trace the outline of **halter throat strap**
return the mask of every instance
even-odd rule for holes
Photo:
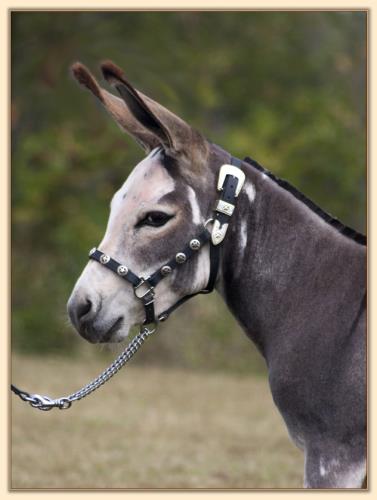
[[[236,200],[244,183],[245,175],[241,169],[242,161],[232,156],[230,164],[226,164],[221,167],[218,180],[217,189],[221,194],[214,210],[213,218],[209,219],[200,233],[195,238],[191,239],[187,245],[171,259],[147,278],[138,276],[125,265],[120,263],[97,248],[93,248],[89,253],[89,258],[96,261],[132,285],[136,297],[143,303],[145,314],[144,325],[165,321],[171,313],[186,301],[199,294],[211,293],[215,286],[218,274],[220,259],[220,245],[224,239],[235,208]],[[210,247],[210,270],[209,277],[206,287],[198,292],[185,296],[156,317],[154,304],[155,296],[155,288],[161,280],[183,265],[208,243]],[[213,222],[211,233],[206,227],[208,222]]]

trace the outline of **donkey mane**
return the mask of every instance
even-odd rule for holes
[[[287,181],[276,176],[268,170],[249,157],[247,157],[243,160],[253,167],[267,176],[281,187],[293,195],[297,199],[304,203],[309,208],[323,219],[327,223],[329,224],[342,234],[360,244],[366,247],[367,241],[366,236],[347,226],[337,219],[326,212]]]

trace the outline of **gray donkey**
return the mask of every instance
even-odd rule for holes
[[[292,440],[305,454],[304,486],[308,488],[361,488],[366,483],[366,241],[364,236],[343,225],[317,207],[286,182],[276,178],[253,160],[237,160],[220,147],[210,142],[181,119],[131,86],[121,69],[111,62],[104,62],[102,68],[104,78],[119,91],[119,98],[100,87],[93,75],[80,62],[72,66],[74,77],[95,96],[120,126],[140,144],[147,155],[136,167],[113,197],[107,229],[98,249],[93,249],[90,260],[76,284],[68,303],[68,311],[72,322],[80,334],[90,342],[116,342],[124,339],[133,325],[165,319],[175,307],[193,295],[216,288],[248,336],[256,345],[266,360],[272,396],[286,424]]]

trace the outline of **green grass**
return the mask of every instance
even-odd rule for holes
[[[302,484],[303,456],[290,441],[281,418],[272,401],[266,378],[254,375],[236,375],[219,372],[204,373],[164,368],[131,365],[86,400],[78,402],[66,411],[39,412],[13,396],[11,419],[12,430],[11,449],[11,488],[63,488],[141,488],[300,488]],[[12,364],[12,380],[23,388],[52,396],[60,396],[74,391],[98,374],[105,366],[105,360],[37,358],[15,355]]]

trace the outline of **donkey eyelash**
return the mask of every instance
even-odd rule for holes
[[[162,212],[156,211],[151,211],[146,214],[136,225],[136,227],[149,226],[156,227],[160,227],[164,225],[171,219],[175,216],[173,215]]]

